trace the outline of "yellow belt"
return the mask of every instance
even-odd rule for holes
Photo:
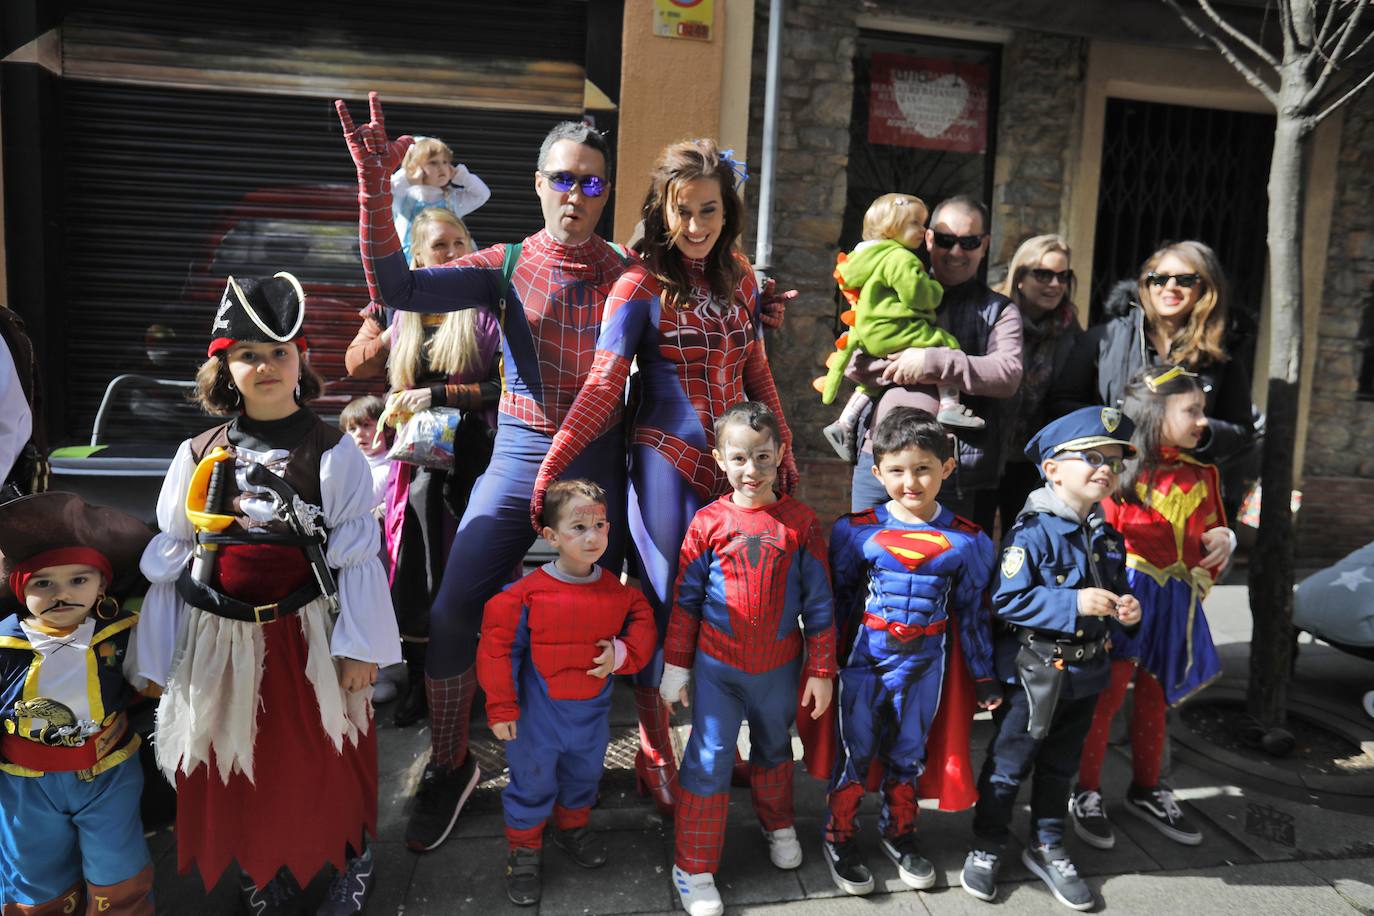
[[[1190,590],[1190,597],[1185,635],[1187,660],[1183,675],[1185,681],[1193,665],[1193,629],[1197,612],[1202,601],[1210,591],[1215,581],[1211,573],[1202,567],[1188,567],[1180,560],[1164,568],[1157,567],[1140,555],[1127,552],[1126,566],[1149,576],[1162,588],[1172,578],[1188,583]],[[1180,688],[1184,682],[1180,681],[1174,688]]]

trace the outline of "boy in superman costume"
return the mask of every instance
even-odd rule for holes
[[[1001,693],[992,664],[992,643],[986,597],[996,555],[990,539],[974,524],[938,505],[939,486],[955,470],[951,443],[934,415],[904,407],[888,414],[874,432],[874,473],[883,483],[892,501],[874,509],[841,517],[832,528],[830,554],[839,631],[847,637],[839,654],[839,745],[831,776],[825,837],[826,860],[836,885],[849,894],[869,894],[876,883],[856,844],[857,812],[876,761],[882,769],[882,849],[896,863],[901,881],[918,890],[934,885],[934,868],[917,850],[914,825],[919,794],[939,796],[944,808],[965,808],[973,802],[967,738],[972,709],[965,665],[974,678],[978,706],[991,709],[1000,703]],[[928,742],[933,774],[944,786],[916,785],[926,768]],[[940,708],[952,731],[936,740],[935,715]]]

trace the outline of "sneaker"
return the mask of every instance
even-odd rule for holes
[[[1031,846],[1023,850],[1022,861],[1029,870],[1043,881],[1060,903],[1074,910],[1085,911],[1093,908],[1095,901],[1092,891],[1078,874],[1064,847],[1060,846]]]
[[[724,912],[723,902],[715,886],[713,874],[708,872],[697,874],[688,874],[675,864],[672,870],[673,883],[677,890],[684,911],[690,916],[721,916]]]
[[[851,839],[836,845],[827,840],[823,844],[827,866],[836,886],[850,895],[862,896],[871,893],[875,886],[874,876],[864,861],[856,840]]]
[[[540,901],[542,893],[541,850],[521,847],[509,850],[505,875],[507,896],[515,904],[521,906],[532,906]]]
[[[285,916],[299,913],[301,906],[301,889],[290,870],[283,866],[262,888],[256,886],[247,874],[240,872],[239,878],[241,898],[250,916]]]
[[[1200,845],[1202,841],[1201,832],[1187,817],[1171,791],[1161,786],[1150,789],[1140,789],[1133,785],[1127,793],[1126,809],[1149,823],[1167,837],[1179,843],[1187,845]]]
[[[824,427],[822,432],[826,440],[840,457],[848,463],[853,464],[857,462],[857,436],[851,430],[838,421]]]
[[[960,878],[961,886],[972,896],[985,901],[993,901],[997,894],[996,876],[1000,865],[1000,855],[975,848],[968,853]]]
[[[464,805],[479,781],[481,774],[473,755],[469,753],[460,767],[453,769],[432,764],[427,765],[415,797],[415,805],[407,825],[406,846],[413,851],[424,852],[435,850],[449,836]]]
[[[773,865],[779,869],[788,870],[796,869],[801,865],[803,858],[802,850],[794,827],[787,827],[772,831],[763,830],[769,846],[769,856]]]
[[[608,852],[603,840],[586,826],[564,831],[556,829],[549,832],[553,842],[568,853],[574,862],[582,868],[593,869],[605,865],[608,859]]]
[[[1076,835],[1086,843],[1098,849],[1108,850],[1113,848],[1115,840],[1111,825],[1104,812],[1100,792],[1093,790],[1082,790],[1070,795],[1068,809]]]
[[[372,849],[368,848],[363,854],[349,860],[346,870],[336,875],[330,884],[324,900],[316,912],[316,916],[350,916],[362,913],[373,887],[375,871]]]
[[[929,889],[934,885],[936,877],[933,865],[925,858],[918,853],[916,839],[914,833],[906,833],[892,838],[884,837],[881,842],[882,851],[896,864],[900,880],[909,887],[919,890]]]
[[[985,420],[973,414],[963,407],[955,407],[941,408],[937,415],[937,421],[946,427],[965,429],[983,429],[986,424]]]

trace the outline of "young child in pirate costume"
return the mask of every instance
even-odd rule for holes
[[[114,510],[88,506],[76,495],[55,492],[24,497],[0,506],[0,550],[5,578],[0,584],[0,599],[13,595],[24,608],[0,623],[0,906],[5,914],[52,916],[84,911],[121,916],[153,916],[153,870],[139,814],[143,777],[137,758],[140,736],[129,728],[125,709],[135,695],[130,682],[138,682],[129,639],[138,618],[107,594],[117,575],[133,571],[153,532],[135,518]]]
[[[255,914],[297,911],[299,888],[327,863],[340,869],[320,914],[358,913],[370,889],[374,863],[364,835],[376,833],[377,765],[369,695],[379,667],[400,662],[399,639],[381,562],[369,464],[352,440],[301,405],[321,393],[321,381],[304,360],[304,293],[293,275],[280,273],[267,279],[230,279],[212,326],[207,361],[197,373],[197,396],[207,410],[235,418],[181,444],[168,473],[156,511],[161,531],[145,551],[141,566],[151,583],[138,639],[139,673],[164,686],[156,731],[157,762],[175,780],[178,793],[178,866],[185,872],[194,862],[207,886],[236,858],[244,895]]]

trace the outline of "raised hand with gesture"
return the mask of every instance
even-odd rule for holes
[[[371,300],[378,302],[385,301],[376,278],[374,261],[402,251],[400,241],[397,237],[391,211],[392,204],[390,176],[399,166],[406,152],[413,143],[413,137],[404,136],[393,142],[387,138],[381,104],[376,91],[369,94],[370,121],[361,125],[355,124],[343,100],[336,100],[335,104],[349,150],[357,171],[359,186],[360,220],[360,251]]]

